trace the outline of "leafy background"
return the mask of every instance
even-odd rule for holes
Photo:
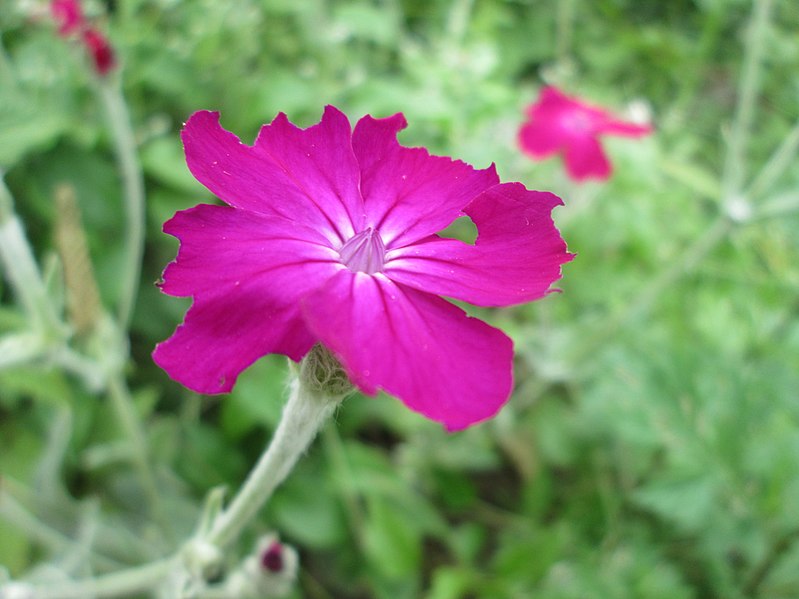
[[[300,552],[302,567],[294,596],[317,598],[774,598],[799,598],[799,254],[796,150],[799,113],[799,9],[793,0],[774,0],[767,28],[754,117],[743,160],[725,174],[753,5],[745,0],[508,0],[240,1],[117,0],[85,3],[88,14],[108,33],[120,57],[122,88],[130,109],[147,187],[147,240],[141,287],[130,332],[129,382],[145,431],[170,531],[149,520],[127,446],[106,397],[43,361],[0,370],[0,562],[16,578],[37,562],[64,569],[68,554],[91,549],[121,564],[140,563],[169,551],[192,529],[204,494],[218,484],[236,488],[270,436],[283,403],[286,364],[270,356],[249,369],[227,398],[198,397],[172,382],[152,364],[148,353],[180,322],[187,302],[161,295],[153,284],[177,247],[159,228],[175,211],[212,199],[186,170],[178,135],[181,124],[196,109],[220,109],[224,125],[247,141],[280,110],[303,126],[317,121],[326,102],[342,108],[353,119],[404,112],[410,124],[400,140],[485,166],[495,161],[501,176],[565,198],[555,218],[577,259],[565,267],[560,293],[530,305],[479,314],[512,334],[517,346],[516,391],[497,419],[452,436],[388,398],[350,397],[241,543],[242,556],[258,531],[275,530]],[[119,298],[124,212],[118,171],[94,81],[81,49],[57,37],[45,3],[7,0],[0,4],[2,47],[0,101],[0,165],[41,264],[55,265],[55,187],[68,182],[76,191],[103,304],[112,307]],[[616,171],[608,183],[572,184],[557,159],[535,164],[519,154],[514,138],[524,110],[546,81],[624,114],[648,114],[658,130],[646,140],[606,140]],[[9,287],[0,288],[0,332],[12,333],[26,326]],[[752,194],[728,198],[729,177],[741,177]],[[731,199],[756,217],[729,219]]]

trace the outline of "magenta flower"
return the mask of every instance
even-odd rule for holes
[[[612,172],[612,167],[599,141],[599,136],[604,134],[637,138],[650,133],[653,129],[647,125],[639,125],[618,120],[606,111],[567,96],[554,87],[546,87],[541,90],[538,101],[527,108],[528,121],[520,128],[518,138],[521,149],[535,159],[543,159],[562,151],[564,155],[567,174],[576,182],[591,178],[607,180]]]
[[[92,59],[95,70],[100,76],[106,76],[116,65],[116,61],[114,51],[106,37],[94,28],[87,28],[82,35],[82,40]]]
[[[58,33],[62,36],[68,36],[79,31],[84,26],[85,20],[79,0],[52,0],[50,4],[51,14],[58,26]]]
[[[65,38],[74,38],[79,39],[91,58],[96,73],[102,77],[108,74],[116,65],[116,61],[114,51],[107,38],[96,29],[90,26],[83,13],[81,4],[79,0],[51,0],[50,4],[51,14],[58,27],[58,34]]]
[[[507,336],[438,296],[444,296],[483,306],[504,306],[544,297],[571,257],[549,214],[562,201],[551,193],[528,191],[519,183],[500,184],[494,169],[477,170],[464,163],[399,145],[395,135],[407,125],[402,113],[383,119],[363,117],[353,131],[345,115],[333,107],[327,107],[320,123],[304,130],[293,125],[282,112],[261,130],[254,145],[249,147],[219,125],[219,113],[200,111],[191,116],[181,135],[192,174],[228,206],[202,205],[177,213],[163,228],[182,242],[177,258],[165,270],[162,291],[173,296],[193,296],[194,303],[173,335],[154,350],[154,360],[173,378],[196,392],[211,394],[229,392],[240,372],[264,354],[279,353],[298,361],[319,341],[336,355],[353,382],[367,395],[382,389],[402,400],[407,406],[455,431],[494,415],[507,400],[512,389],[512,343]],[[480,235],[474,245],[435,235],[465,213],[475,222]]]

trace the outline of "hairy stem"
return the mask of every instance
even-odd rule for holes
[[[109,80],[99,81],[99,96],[102,102],[114,143],[118,165],[122,178],[127,223],[125,231],[125,261],[122,271],[123,282],[118,309],[118,318],[121,328],[126,329],[130,321],[137,297],[144,247],[145,225],[145,204],[143,176],[137,155],[136,143],[126,102],[119,87]]]
[[[319,377],[320,372],[332,372],[306,357],[300,368],[301,374],[292,383],[290,396],[272,440],[228,508],[217,515],[207,531],[201,531],[198,538],[192,540],[172,556],[143,565],[99,577],[60,583],[56,585],[32,585],[32,596],[38,599],[74,599],[127,596],[154,589],[173,579],[180,581],[192,575],[184,558],[193,543],[211,544],[221,549],[235,540],[239,534],[269,499],[277,486],[284,480],[341,400],[349,391],[330,377]],[[121,380],[112,379],[109,384],[109,392],[132,439],[143,433],[137,428],[129,395]],[[302,370],[305,362],[316,365]]]
[[[58,338],[64,330],[64,326],[59,319],[48,297],[44,282],[21,222],[14,212],[12,196],[0,174],[0,262],[6,271],[9,282],[35,330],[46,338],[54,337]]]
[[[161,503],[156,481],[149,462],[148,447],[145,433],[141,421],[136,412],[134,404],[125,380],[121,375],[113,375],[108,382],[108,393],[119,422],[132,445],[134,466],[141,481],[144,492],[151,507],[157,518],[164,526],[168,525],[168,521],[162,512]]]
[[[744,62],[738,88],[738,100],[722,177],[724,203],[734,200],[734,196],[741,193],[746,175],[746,153],[754,115],[755,104],[760,88],[760,74],[772,0],[755,0],[752,18],[749,23],[749,28],[744,51]]]
[[[799,122],[797,122],[760,171],[746,192],[747,197],[753,198],[769,190],[771,186],[783,173],[787,168],[793,164],[796,154],[799,149]]]
[[[227,509],[222,512],[209,533],[208,541],[217,546],[222,547],[235,539],[244,527],[255,515],[268,500],[277,486],[284,480],[299,458],[307,449],[322,425],[332,413],[337,403],[329,398],[312,393],[296,379],[292,384],[291,394],[287,403],[284,407],[280,422],[268,447]]]
[[[85,599],[89,597],[117,597],[128,596],[146,591],[159,585],[178,564],[178,557],[156,561],[139,567],[124,570],[95,578],[71,582],[61,582],[56,585],[48,586],[36,586],[35,593],[36,599]]]
[[[0,496],[0,516],[11,524],[17,529],[25,533],[28,538],[54,551],[66,552],[72,549],[77,543],[59,531],[40,520],[7,492],[3,492]],[[102,568],[111,568],[120,566],[118,562],[102,555],[92,554],[92,564]]]
[[[557,2],[556,21],[556,57],[561,66],[565,65],[569,59],[571,51],[575,12],[575,0],[560,0]]]

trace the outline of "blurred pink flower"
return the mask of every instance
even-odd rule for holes
[[[51,14],[58,27],[58,32],[62,37],[69,38],[74,37],[80,40],[90,55],[95,70],[98,75],[105,76],[116,66],[115,54],[107,38],[95,28],[91,27],[85,18],[79,0],[52,0],[50,4]]]
[[[599,141],[599,137],[604,134],[638,138],[652,132],[651,126],[624,122],[616,119],[609,113],[600,108],[589,105],[566,95],[554,87],[545,87],[541,91],[537,101],[526,109],[528,120],[519,131],[518,138],[521,149],[535,159],[543,159],[562,151],[564,155],[567,174],[576,182],[591,178],[607,180],[612,172],[612,167]]]
[[[177,213],[163,228],[182,242],[176,260],[165,269],[162,290],[172,296],[192,296],[194,301],[182,325],[153,351],[154,360],[173,378],[196,392],[212,394],[230,391],[239,373],[264,354],[279,353],[298,361],[319,341],[336,355],[353,382],[367,395],[382,389],[402,400],[408,407],[456,431],[494,415],[508,399],[512,388],[512,342],[507,336],[438,296],[444,296],[483,306],[503,306],[535,300],[550,292],[550,285],[561,276],[561,264],[572,259],[549,214],[562,200],[550,193],[529,191],[518,183],[500,184],[493,166],[480,171],[460,161],[430,155],[426,149],[401,147],[395,137],[407,124],[402,114],[382,119],[363,117],[353,131],[344,113],[328,106],[320,123],[304,130],[294,126],[282,113],[262,129],[251,147],[220,126],[218,112],[200,111],[191,116],[182,133],[187,162],[193,175],[228,206],[202,205]],[[474,245],[436,235],[464,213],[475,222],[480,235]]]
[[[79,0],[52,0],[50,6],[52,17],[58,26],[58,31],[61,36],[68,36],[81,30],[85,23],[83,12]]]
[[[104,76],[108,74],[116,65],[115,55],[111,46],[106,37],[94,28],[88,28],[83,32],[82,37],[84,43],[91,57],[96,71],[99,75]]]

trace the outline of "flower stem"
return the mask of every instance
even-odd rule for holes
[[[794,161],[796,154],[799,149],[799,122],[797,122],[757,175],[754,180],[746,191],[746,196],[750,198],[754,198],[769,190],[772,185]]]
[[[54,551],[59,551],[65,553],[76,549],[77,543],[56,529],[41,521],[33,514],[27,510],[8,492],[3,492],[0,496],[0,516],[22,532],[30,539]],[[119,563],[115,560],[93,553],[90,558],[94,566],[106,569],[118,567]]]
[[[133,404],[133,400],[123,377],[117,374],[112,376],[108,382],[108,393],[119,422],[132,445],[133,453],[133,463],[141,482],[146,497],[158,521],[164,526],[168,526],[169,522],[162,512],[160,498],[155,478],[149,463],[146,437],[140,420]]]
[[[29,585],[32,596],[38,599],[74,599],[127,596],[155,589],[170,580],[188,581],[195,576],[186,560],[193,543],[211,544],[219,548],[234,541],[243,528],[266,502],[280,483],[284,480],[338,404],[353,388],[337,361],[329,352],[320,346],[315,346],[303,360],[291,385],[291,394],[270,444],[227,509],[218,514],[210,525],[210,530],[203,530],[202,523],[198,537],[190,541],[173,555],[147,564],[98,577],[49,585]],[[108,385],[111,397],[120,413],[123,424],[131,428],[128,432],[132,439],[140,434],[127,390],[120,378],[112,377]],[[204,580],[197,580],[199,589],[203,588]]]
[[[46,586],[36,586],[34,597],[38,599],[84,599],[88,597],[116,597],[127,596],[153,589],[163,581],[176,567],[178,563],[178,557],[172,557],[99,577],[73,582],[60,582],[56,585]]]
[[[735,199],[736,195],[741,193],[746,175],[746,152],[754,114],[755,103],[760,87],[760,74],[772,0],[755,0],[752,17],[749,23],[749,28],[744,51],[744,61],[738,88],[738,100],[722,177],[723,191],[722,202],[727,203]]]
[[[556,22],[556,57],[561,66],[565,66],[570,58],[575,11],[575,0],[561,0],[557,3]]]
[[[323,424],[332,413],[338,402],[332,398],[312,392],[298,378],[292,382],[290,398],[284,407],[280,422],[268,447],[227,509],[222,512],[212,527],[207,540],[218,547],[222,547],[235,539],[244,527],[268,500],[277,486],[283,481],[310,444]]]
[[[144,247],[145,225],[145,205],[143,175],[137,156],[136,143],[126,102],[118,85],[110,80],[103,79],[99,83],[99,96],[103,105],[114,142],[118,165],[122,176],[127,223],[125,234],[125,263],[122,270],[123,282],[118,308],[118,318],[121,328],[126,329],[130,321],[137,296]]]
[[[12,197],[0,173],[0,262],[4,266],[13,289],[29,318],[33,328],[45,338],[60,337],[64,329],[47,295],[45,285],[20,221],[14,212]]]

